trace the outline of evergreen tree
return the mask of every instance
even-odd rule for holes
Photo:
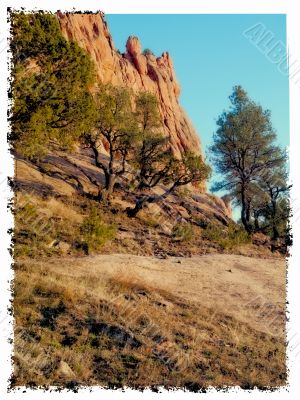
[[[164,199],[173,192],[177,188],[191,183],[193,184],[202,182],[208,179],[210,174],[210,167],[204,163],[201,156],[196,155],[191,152],[186,152],[181,159],[177,159],[173,156],[171,156],[166,170],[159,182],[163,183],[166,187],[164,192],[160,195],[152,194],[140,196],[136,202],[135,207],[131,209],[127,209],[128,216],[133,217],[146,205],[152,203],[156,203]]]
[[[280,238],[286,238],[288,228],[287,224],[289,216],[289,205],[288,196],[290,187],[287,183],[287,171],[282,167],[278,167],[272,170],[267,170],[258,180],[254,192],[254,201],[252,205],[252,211],[255,221],[260,217],[261,221],[261,225],[260,227],[256,221],[256,229],[261,230],[269,234],[273,240]]]
[[[167,175],[171,165],[172,155],[169,139],[160,133],[161,125],[161,119],[158,107],[158,103],[155,96],[147,92],[143,92],[138,95],[136,101],[136,109],[135,116],[138,124],[139,134],[136,148],[135,157],[133,160],[133,164],[137,171],[136,177],[138,190],[149,189],[154,187],[161,182]]]
[[[136,111],[135,115],[138,122],[139,134],[135,152],[133,163],[137,171],[137,190],[149,190],[160,184],[165,185],[165,190],[163,194],[159,195],[143,193],[139,195],[134,208],[127,210],[128,216],[133,217],[145,206],[150,203],[155,203],[161,201],[174,191],[178,187],[192,183],[194,184],[206,180],[210,173],[210,169],[203,161],[201,156],[196,155],[191,152],[186,152],[181,159],[177,159],[174,155],[171,148],[169,138],[160,133],[161,123],[157,100],[152,94],[146,92],[139,95],[136,101]]]
[[[213,186],[213,191],[225,189],[229,190],[232,194],[241,204],[241,220],[246,230],[250,233],[253,229],[251,219],[252,185],[267,171],[284,164],[286,158],[284,153],[275,143],[276,135],[273,129],[270,118],[270,111],[261,109],[263,108],[251,100],[241,86],[235,86],[230,99],[232,105],[229,111],[224,111],[217,121],[218,128],[214,136],[214,142],[210,149],[212,153],[212,160],[218,173],[223,174],[224,179]]]
[[[46,154],[46,146],[53,140],[65,146],[70,146],[83,132],[91,127],[93,116],[93,99],[88,89],[95,79],[94,66],[91,60],[77,44],[68,41],[62,36],[57,18],[53,15],[41,12],[30,14],[20,13],[11,14],[12,84],[12,97],[13,101],[10,119],[11,123],[11,131],[10,138],[13,149],[30,159],[36,159]]]
[[[117,178],[125,174],[128,169],[128,163],[131,157],[137,135],[137,130],[135,118],[132,108],[132,101],[130,93],[127,89],[108,85],[99,86],[95,95],[96,115],[94,128],[84,133],[83,138],[86,144],[92,149],[95,160],[95,165],[104,172],[105,180],[105,197],[109,196],[113,191]],[[107,159],[100,157],[100,149],[104,146],[107,150],[108,155]]]

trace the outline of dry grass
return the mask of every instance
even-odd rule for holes
[[[15,200],[16,200],[16,205],[22,205],[29,204],[33,205],[50,218],[53,217],[64,219],[71,222],[75,224],[81,223],[83,219],[83,215],[78,212],[75,207],[70,204],[65,204],[64,202],[53,197],[46,198],[42,198],[32,193],[28,194],[21,192],[17,192]]]
[[[14,236],[16,257],[14,291],[15,341],[15,369],[12,385],[88,385],[145,387],[158,385],[184,387],[194,391],[209,385],[273,386],[285,385],[286,375],[284,333],[285,281],[284,261],[280,257],[267,260],[216,254],[200,257],[189,256],[226,251],[218,239],[205,238],[205,220],[218,221],[224,217],[221,204],[203,193],[197,195],[183,194],[181,200],[171,195],[164,208],[154,203],[133,219],[126,217],[125,208],[134,204],[134,195],[119,191],[112,200],[112,205],[106,205],[79,195],[75,188],[78,182],[88,194],[96,194],[99,189],[88,180],[82,169],[92,175],[100,183],[101,177],[87,155],[68,155],[72,162],[68,162],[56,151],[43,166],[43,173],[29,163],[17,161],[16,175],[22,191],[16,193],[15,210],[16,214]],[[101,213],[101,226],[116,226],[116,237],[100,244],[92,257],[82,257],[88,251],[84,246],[83,226],[93,206]],[[264,247],[237,243],[231,238],[229,250],[238,254],[266,257],[272,254]],[[171,232],[177,218],[190,223],[177,226],[184,229]],[[62,361],[68,364],[69,369],[62,370]],[[196,225],[198,220],[204,221],[202,228]],[[100,236],[106,232],[94,227]]]
[[[24,260],[16,264],[14,309],[15,323],[15,373],[12,380],[13,385],[72,385],[76,384],[112,387],[126,386],[139,387],[163,385],[167,387],[185,387],[193,391],[209,385],[220,386],[229,385],[256,386],[260,387],[285,385],[286,376],[284,339],[253,328],[251,323],[247,323],[223,312],[211,302],[209,306],[178,295],[163,285],[159,286],[146,275],[138,273],[132,266],[121,271],[106,269],[105,260],[87,263],[85,257],[76,261],[66,258],[62,264],[60,259],[45,262]],[[62,360],[72,369],[72,377],[62,374],[59,367]]]
[[[14,207],[15,216],[14,245],[15,256],[27,256],[34,257],[73,254],[89,254],[93,251],[99,251],[107,241],[111,241],[115,235],[115,229],[113,224],[106,224],[101,215],[97,202],[84,199],[77,198],[77,204],[67,197],[58,197],[60,198],[48,197],[44,198],[31,193],[21,192],[17,192],[15,196]]]

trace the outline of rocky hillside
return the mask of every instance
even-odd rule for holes
[[[102,14],[67,14],[57,13],[63,35],[69,40],[76,41],[94,60],[99,80],[104,83],[111,83],[117,86],[125,86],[131,88],[135,91],[148,91],[155,95],[159,101],[159,106],[162,117],[164,133],[170,137],[173,150],[178,157],[183,151],[190,150],[201,152],[201,145],[196,132],[184,111],[179,103],[180,88],[175,75],[172,61],[168,52],[164,52],[161,56],[156,58],[153,54],[142,55],[141,45],[137,37],[129,37],[126,44],[126,54],[120,54],[115,47],[106,22]]]
[[[89,149],[78,148],[76,152],[68,153],[53,146],[48,155],[37,165],[16,156],[15,165],[15,178],[14,187],[16,191],[15,204],[16,219],[15,242],[16,255],[35,257],[64,254],[83,255],[91,252],[83,246],[85,240],[82,235],[82,224],[89,216],[89,212],[93,207],[101,212],[101,219],[106,225],[115,227],[113,238],[97,248],[97,252],[109,254],[114,253],[125,253],[163,258],[174,256],[186,257],[221,252],[263,257],[278,257],[277,252],[271,253],[271,243],[264,236],[248,240],[230,220],[230,210],[226,208],[222,200],[207,193],[202,193],[195,188],[178,190],[159,203],[150,204],[141,211],[136,218],[129,218],[125,210],[134,206],[138,195],[131,191],[126,180],[120,180],[109,205],[97,200],[98,191],[104,182],[104,177],[95,166]],[[160,186],[155,189],[156,195],[161,193],[166,189]]]

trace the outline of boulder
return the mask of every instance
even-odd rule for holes
[[[60,361],[57,369],[57,373],[58,377],[65,379],[71,379],[75,378],[75,374],[70,367],[65,361]]]

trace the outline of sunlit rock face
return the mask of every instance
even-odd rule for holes
[[[163,124],[163,131],[170,139],[173,151],[178,157],[186,150],[190,150],[196,153],[201,153],[201,144],[196,132],[179,102],[180,86],[176,79],[172,61],[168,52],[164,52],[161,56],[156,58],[153,54],[142,54],[141,45],[138,38],[133,36],[129,37],[126,44],[126,54],[120,54],[115,47],[106,23],[103,14],[67,14],[57,13],[63,35],[69,40],[76,41],[82,48],[88,52],[95,63],[99,81],[116,85],[129,87],[136,92],[143,91],[151,92],[157,97]]]

